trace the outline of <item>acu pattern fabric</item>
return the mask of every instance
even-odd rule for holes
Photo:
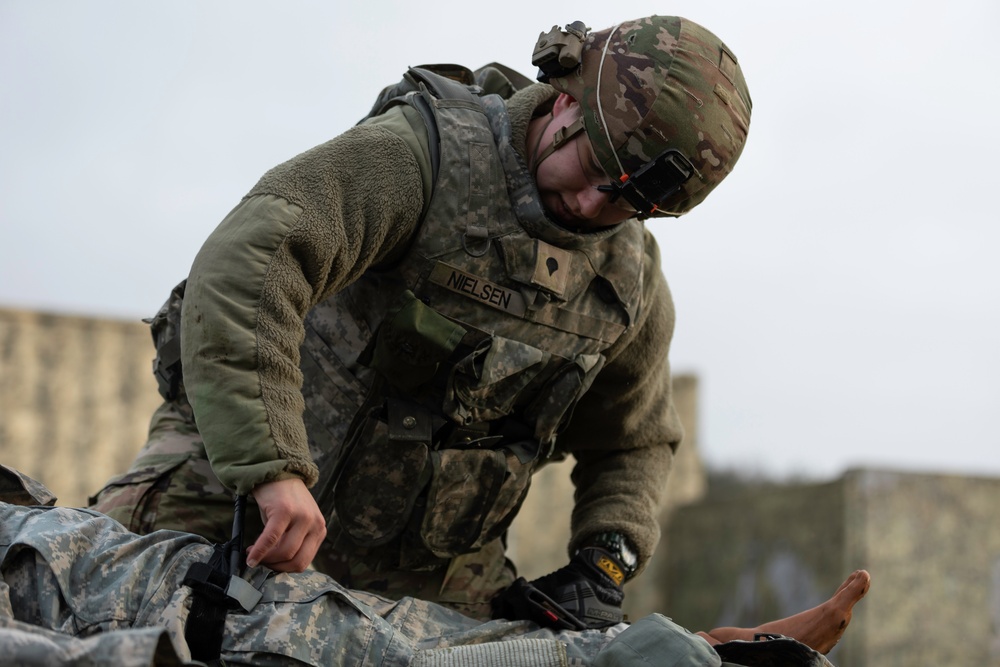
[[[471,667],[488,664],[531,667],[642,667],[648,665],[789,665],[793,667],[829,667],[829,661],[793,640],[727,643],[713,649],[706,642],[660,615],[649,616],[628,627],[623,624],[602,631],[556,632],[525,622],[494,621],[482,624],[435,604],[409,598],[394,602],[373,595],[347,590],[321,573],[277,574],[258,566],[244,576],[263,596],[251,610],[227,614],[221,657],[224,664],[413,667]],[[169,666],[194,664],[184,637],[192,590],[180,583],[191,564],[208,560],[213,548],[201,537],[166,530],[137,537],[109,518],[91,510],[19,505],[54,500],[46,489],[0,465],[0,646],[5,660],[23,667],[74,665]],[[718,650],[742,657],[738,662],[722,662]]]

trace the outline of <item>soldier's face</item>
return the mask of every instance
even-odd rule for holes
[[[600,166],[585,132],[581,132],[538,164],[535,174],[536,183],[543,203],[550,216],[566,227],[572,229],[594,229],[615,225],[635,215],[635,211],[622,200],[611,203],[609,193],[598,191],[597,186],[607,184],[609,179]],[[573,123],[580,115],[579,105],[570,97],[564,94],[557,99],[553,108],[553,119],[544,130],[538,148],[538,153],[551,144],[554,132]]]

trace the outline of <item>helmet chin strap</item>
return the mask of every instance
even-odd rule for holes
[[[582,117],[578,118],[569,125],[558,129],[553,135],[552,142],[543,150],[539,154],[539,148],[542,139],[549,126],[554,120],[554,114],[550,112],[548,121],[540,133],[532,154],[532,176],[534,177],[541,162],[571,140],[585,129],[584,123]]]

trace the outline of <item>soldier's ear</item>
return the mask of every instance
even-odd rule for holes
[[[554,102],[552,112],[554,116],[557,116],[564,112],[579,109],[579,103],[571,96],[565,93],[560,93]]]

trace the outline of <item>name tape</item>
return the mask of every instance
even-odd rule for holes
[[[475,300],[483,304],[520,317],[524,316],[526,309],[524,298],[518,291],[502,286],[439,261],[433,268],[429,277],[430,282],[456,293]]]

